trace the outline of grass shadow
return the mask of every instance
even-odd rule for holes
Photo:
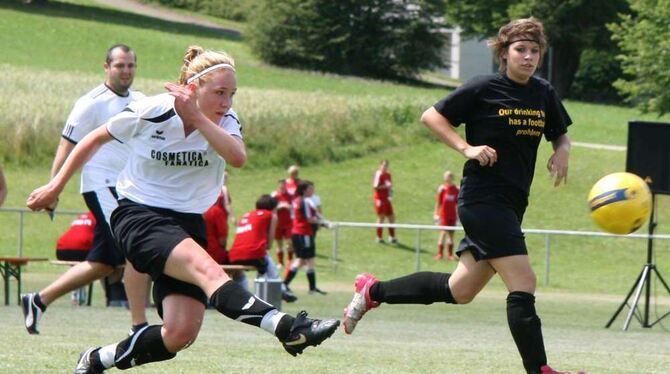
[[[398,249],[409,252],[416,253],[416,248],[412,246],[407,245],[401,242],[393,243],[395,244],[384,242],[382,243],[377,243],[380,245]],[[424,249],[420,249],[419,253],[423,254],[427,254],[431,252]]]
[[[93,5],[89,6],[51,1],[43,3],[24,4],[19,0],[0,3],[0,9],[7,9],[52,17],[70,18],[91,21],[96,21],[153,30],[170,33],[177,33],[181,35],[191,35],[201,37],[223,38],[228,40],[237,41],[242,40],[241,33],[236,30],[169,21],[114,9],[104,8]]]

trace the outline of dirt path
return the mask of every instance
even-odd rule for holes
[[[137,1],[129,0],[95,0],[95,2],[101,4],[114,8],[142,15],[180,23],[193,24],[219,30],[227,34],[234,36],[241,36],[240,32],[236,30],[227,28],[199,17],[182,14],[164,7],[143,4]]]

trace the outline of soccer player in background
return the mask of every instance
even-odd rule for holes
[[[235,238],[229,252],[230,264],[248,265],[253,266],[257,269],[258,277],[264,277],[271,280],[279,280],[280,278],[272,258],[268,252],[271,247],[273,235],[277,224],[278,219],[276,214],[277,200],[269,195],[263,195],[257,200],[255,205],[256,209],[246,213],[242,216],[237,225]],[[294,302],[297,298],[282,284],[282,300],[289,302]]]
[[[287,352],[294,356],[302,353],[305,348],[318,345],[331,336],[339,324],[337,320],[317,320],[308,318],[304,310],[294,317],[282,312],[251,294],[232,280],[204,249],[206,236],[202,213],[216,201],[226,163],[239,168],[246,162],[246,152],[239,121],[232,107],[232,99],[238,88],[233,58],[224,53],[205,50],[198,46],[189,46],[184,57],[178,84],[166,83],[167,93],[137,101],[85,137],[74,149],[59,172],[48,184],[33,191],[26,204],[33,210],[43,210],[53,205],[75,171],[104,144],[113,141],[129,144],[130,157],[118,180],[119,205],[112,214],[111,225],[118,245],[135,268],[153,277],[155,305],[164,324],[146,326],[120,342],[86,350],[81,354],[74,374],[100,373],[111,367],[123,369],[174,358],[177,352],[190,346],[195,340],[201,327],[206,305],[211,304],[226,317],[260,328],[277,337]]]
[[[545,80],[534,76],[547,47],[543,26],[536,18],[516,19],[499,29],[498,36],[488,42],[501,68],[499,73],[474,78],[424,112],[420,120],[444,143],[466,158],[458,204],[458,213],[466,235],[458,247],[459,263],[453,273],[420,272],[387,281],[379,281],[372,274],[362,273],[356,278],[354,298],[345,309],[344,329],[349,335],[367,311],[382,304],[429,304],[436,302],[467,305],[479,293],[494,275],[498,274],[508,289],[506,313],[509,327],[527,374],[551,374],[560,373],[548,367],[540,321],[535,308],[536,277],[531,267],[521,225],[534,172],[538,146],[542,136],[552,143],[554,151],[546,165],[556,187],[567,180],[570,143],[567,132],[571,119],[551,85]],[[465,141],[453,128],[463,123],[467,126]]]
[[[457,222],[457,203],[459,188],[453,183],[453,173],[447,170],[444,174],[444,183],[439,186],[437,190],[436,201],[434,213],[434,219],[440,226],[455,226]],[[453,244],[454,230],[441,230],[439,236],[437,244],[438,251],[435,257],[436,260],[442,260],[444,253],[445,237],[448,250],[448,255],[447,260],[454,260],[453,249]]]
[[[277,253],[278,265],[285,268],[285,255],[289,265],[293,259],[293,248],[291,236],[292,224],[292,196],[287,191],[285,178],[278,181],[277,189],[270,194],[277,202],[276,214],[277,216],[277,223],[274,235],[274,239],[277,245]]]
[[[393,207],[391,202],[392,192],[392,182],[391,175],[388,169],[389,164],[388,160],[382,160],[378,169],[374,174],[372,186],[373,186],[373,196],[374,206],[377,217],[377,224],[383,223],[386,218],[390,224],[395,223],[395,217]],[[379,226],[376,230],[376,239],[378,243],[383,243],[383,228]],[[398,242],[395,236],[395,228],[388,228],[389,236],[389,241],[394,244]]]
[[[315,260],[316,247],[312,225],[321,223],[315,209],[307,200],[314,192],[314,186],[312,182],[304,180],[299,183],[296,192],[296,196],[293,200],[293,213],[292,236],[293,246],[296,258],[291,264],[285,277],[284,283],[289,291],[289,286],[292,281],[301,267],[306,267],[306,273],[308,280],[310,294],[328,294],[316,287],[316,279]]]
[[[288,193],[292,198],[296,198],[296,191],[298,186],[300,182],[299,173],[299,167],[296,165],[291,165],[287,171],[289,176],[286,180],[286,189]]]
[[[228,218],[232,216],[232,210],[231,201],[227,186],[228,173],[224,171],[224,183],[220,190],[216,201],[204,214],[204,218],[206,226],[207,238],[207,251],[210,255],[217,263],[222,264],[228,263],[227,243],[227,239],[229,232]]]
[[[126,262],[123,253],[116,247],[109,222],[112,211],[118,206],[116,189],[117,177],[126,164],[128,157],[128,148],[124,144],[113,142],[101,146],[98,152],[84,165],[81,175],[81,192],[88,208],[94,215],[96,220],[94,244],[85,261],[73,266],[56,280],[38,292],[23,295],[22,299],[25,327],[30,334],[39,334],[38,324],[48,305],[68,292],[78,289],[94,281],[108,276]],[[145,96],[141,93],[131,89],[137,66],[136,53],[126,45],[120,44],[109,47],[104,65],[105,81],[77,100],[66,122],[52,166],[51,177],[55,177],[76,145],[88,134],[94,131],[111,117],[119,113],[131,103]],[[150,278],[137,272],[130,264],[124,268],[124,283],[131,310],[132,333],[147,324],[145,310]],[[54,201],[54,206],[48,207],[52,214],[58,201]]]

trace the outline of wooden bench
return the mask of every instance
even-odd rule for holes
[[[21,271],[21,267],[28,264],[29,262],[40,261],[47,261],[49,258],[21,257],[13,256],[15,257],[0,257],[0,272],[4,281],[5,305],[9,305],[10,281],[12,277],[17,280],[17,302],[20,306],[21,300],[21,292],[22,286]]]
[[[245,265],[234,265],[226,264],[221,266],[224,271],[229,271],[236,270],[249,271],[257,269],[253,266]],[[71,261],[57,260],[53,260],[49,263],[56,265],[72,266],[76,265],[80,263],[80,261]],[[95,282],[91,282],[88,287],[87,306],[90,306],[92,301],[93,283]],[[123,268],[126,264],[118,266]]]

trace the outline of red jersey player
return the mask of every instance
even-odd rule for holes
[[[447,170],[444,174],[444,183],[438,187],[437,191],[434,218],[441,226],[455,226],[457,222],[457,204],[459,189],[453,182],[453,173]],[[447,247],[448,245],[448,260],[454,260],[453,251],[453,230],[441,230],[438,240],[438,252],[435,257],[436,260],[441,260],[443,257],[445,238],[448,234]]]
[[[264,275],[267,271],[268,263],[266,259],[267,251],[271,246],[271,238],[277,222],[277,217],[274,213],[278,201],[269,195],[263,195],[256,201],[256,209],[245,214],[239,221],[237,225],[235,238],[229,252],[229,259],[231,263],[250,265],[256,267],[260,275]]]
[[[291,203],[292,197],[288,192],[286,186],[286,180],[280,179],[276,190],[270,195],[277,200],[277,207],[276,211],[277,217],[277,225],[274,234],[274,238],[277,244],[277,256],[278,262],[282,267],[285,266],[284,259],[284,254],[287,253],[289,264],[292,260],[293,256],[293,250],[291,238],[292,219],[291,212]]]
[[[56,247],[56,256],[58,260],[67,261],[84,261],[93,245],[94,230],[96,223],[95,218],[90,211],[77,217],[72,223],[69,229],[58,239]]]
[[[307,269],[307,276],[309,284],[309,294],[327,294],[316,287],[316,280],[314,260],[316,249],[312,224],[321,224],[315,209],[307,200],[314,192],[314,184],[309,181],[301,181],[296,190],[296,197],[292,200],[293,210],[292,241],[296,257],[292,263],[289,270],[286,274],[284,282],[287,289],[290,283],[296,275],[299,268],[305,266]]]
[[[288,169],[289,178],[286,179],[286,189],[291,198],[296,198],[296,190],[300,182],[300,180],[298,176],[299,172],[299,167],[296,165],[291,165]]]
[[[226,185],[224,184],[215,203],[203,214],[206,226],[207,238],[207,251],[217,263],[224,264],[228,262],[227,247],[227,240],[229,228],[228,225],[228,219],[231,213],[230,197]]]
[[[373,180],[373,197],[375,209],[377,216],[377,224],[384,223],[384,219],[388,219],[389,224],[395,223],[395,218],[393,208],[391,201],[392,191],[392,184],[391,175],[388,171],[389,160],[382,160],[378,169],[375,173]],[[397,239],[395,237],[395,228],[389,227],[389,241],[392,243],[397,243]],[[384,242],[382,237],[383,229],[379,226],[376,231],[378,244]]]

